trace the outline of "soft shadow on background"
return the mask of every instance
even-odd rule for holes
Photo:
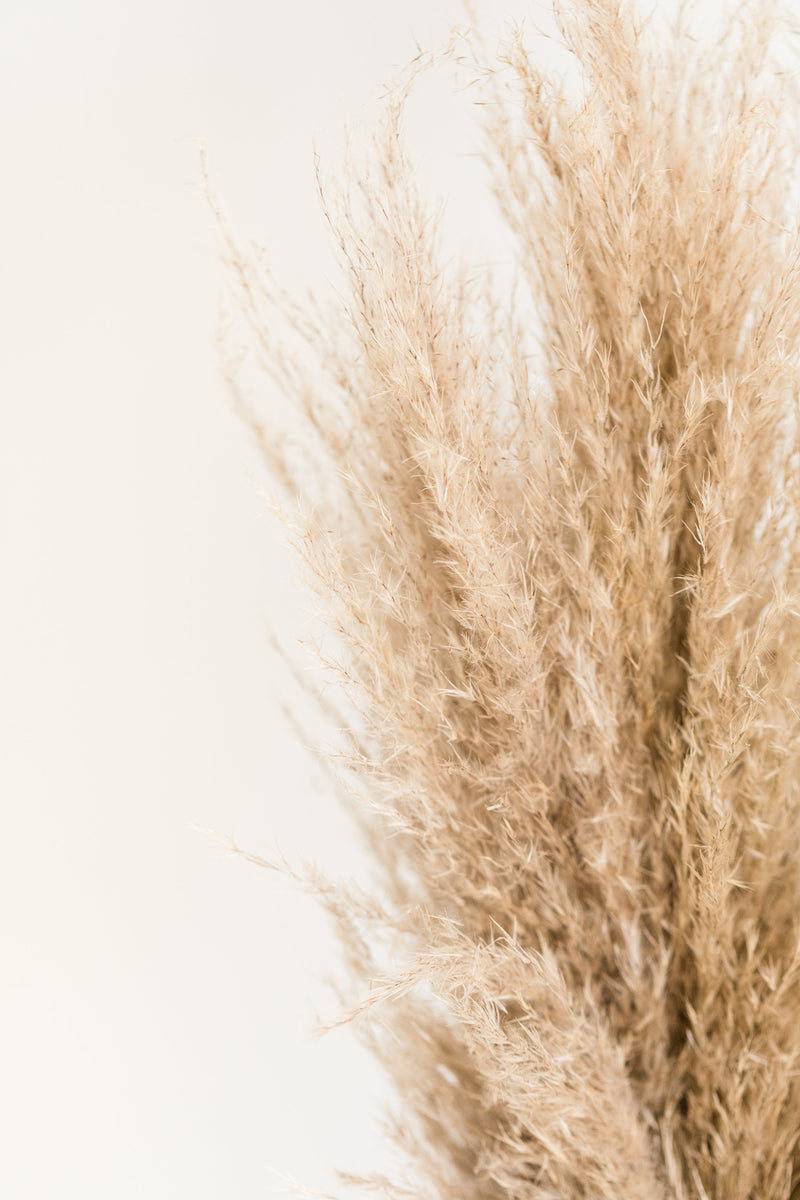
[[[367,130],[383,83],[422,46],[440,45],[463,15],[455,0],[290,5],[250,0],[141,0],[137,4],[6,0],[0,12],[2,215],[0,525],[2,532],[2,912],[0,1194],[30,1200],[256,1197],[278,1186],[274,1170],[319,1187],[329,1164],[363,1170],[385,1163],[376,1120],[384,1086],[348,1030],[313,1040],[311,1027],[338,1011],[322,977],[336,968],[337,952],[324,917],[292,884],[228,855],[195,826],[219,830],[250,850],[315,860],[337,877],[364,871],[349,828],[279,710],[289,683],[267,650],[263,613],[288,637],[303,634],[302,596],[263,500],[260,466],[226,399],[214,354],[224,283],[214,225],[200,187],[197,135],[207,143],[212,179],[236,228],[265,242],[288,285],[324,287],[332,267],[313,181],[312,139],[316,137],[324,166],[337,167],[344,121]],[[424,180],[451,196],[447,234],[490,254],[491,201],[482,187],[464,102],[450,103],[448,75],[422,82],[408,122]],[[514,19],[529,8],[516,0],[492,8]]]

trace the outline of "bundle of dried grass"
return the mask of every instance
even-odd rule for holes
[[[514,234],[536,325],[467,268],[442,270],[435,228],[402,149],[403,88],[392,93],[371,161],[329,215],[350,285],[327,315],[290,301],[255,257],[227,244],[260,363],[298,405],[309,434],[300,456],[241,399],[274,475],[296,515],[297,541],[338,634],[342,709],[332,714],[348,740],[337,774],[356,801],[384,881],[379,898],[318,886],[342,930],[369,1037],[393,1077],[402,1106],[395,1131],[407,1164],[406,1179],[375,1181],[388,1192],[464,1200],[776,1200],[800,1195],[800,433],[798,425],[800,263],[795,183],[799,101],[775,54],[787,42],[777,12],[760,2],[739,11],[713,45],[692,35],[687,6],[669,27],[613,0],[576,0],[556,18],[581,74],[577,89],[544,77],[519,37],[511,36],[495,69],[471,42],[497,195]]]

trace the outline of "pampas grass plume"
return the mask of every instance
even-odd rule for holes
[[[251,404],[240,359],[229,356],[231,388],[261,447],[293,539],[328,615],[326,661],[339,689],[311,688],[339,741],[330,768],[369,845],[379,877],[369,894],[308,878],[339,924],[351,986],[347,1010],[386,1067],[399,1105],[391,1128],[404,1164],[396,1177],[371,1181],[384,1195],[460,1200],[787,1200],[800,1194],[800,580],[798,99],[788,26],[774,4],[745,4],[709,39],[694,31],[688,3],[671,19],[616,0],[574,0],[554,11],[574,72],[560,81],[542,70],[520,34],[510,34],[496,58],[474,31],[463,31],[445,54],[474,79],[487,164],[516,248],[517,285],[502,288],[483,271],[443,262],[436,220],[417,185],[403,145],[403,108],[423,57],[389,95],[372,147],[338,190],[320,189],[347,283],[329,304],[293,301],[255,251],[241,249],[222,221],[252,360],[294,401],[305,440]]]

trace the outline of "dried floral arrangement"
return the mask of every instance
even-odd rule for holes
[[[296,544],[329,614],[340,687],[326,712],[343,740],[331,764],[381,872],[374,895],[310,879],[338,923],[354,988],[352,1014],[389,1073],[399,1102],[393,1130],[406,1167],[402,1177],[370,1181],[387,1195],[473,1200],[782,1200],[800,1196],[800,435],[799,423],[800,251],[796,181],[800,109],[792,71],[781,65],[790,30],[775,5],[741,6],[711,40],[692,33],[690,4],[671,19],[611,0],[576,0],[555,10],[561,38],[577,67],[577,88],[549,77],[514,33],[495,60],[473,33],[457,44],[478,89],[486,157],[516,248],[520,285],[512,294],[470,267],[442,266],[436,227],[402,147],[406,83],[391,94],[369,158],[327,211],[350,289],[327,306],[293,302],[257,255],[225,240],[256,361],[294,402],[308,435],[302,445],[252,406],[234,364],[230,382],[262,448]]]

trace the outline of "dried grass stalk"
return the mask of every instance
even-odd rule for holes
[[[367,169],[359,166],[336,205],[323,196],[349,286],[328,311],[289,300],[259,257],[226,240],[258,362],[297,405],[308,435],[299,453],[237,395],[257,434],[339,643],[340,704],[331,715],[346,737],[336,776],[356,801],[383,877],[379,899],[315,884],[340,924],[368,1036],[396,1083],[406,1178],[374,1181],[389,1194],[464,1200],[774,1200],[800,1195],[800,472],[798,410],[800,295],[796,173],[800,108],[791,73],[778,68],[788,31],[774,5],[740,8],[713,44],[693,36],[688,5],[671,27],[612,0],[575,0],[555,16],[579,72],[575,88],[546,77],[515,34],[494,65],[474,37],[459,43],[479,85],[495,191],[516,240],[522,289],[512,304],[478,272],[442,266],[436,226],[404,154],[401,127],[408,82],[390,95]]]

